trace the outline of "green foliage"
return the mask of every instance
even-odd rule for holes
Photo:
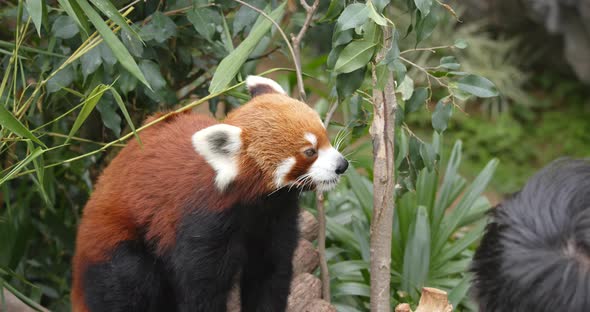
[[[284,57],[265,53],[276,49],[288,56],[289,50],[268,18],[233,1],[180,0],[139,2],[130,7],[106,0],[53,1],[29,0],[0,8],[0,22],[15,26],[9,38],[0,37],[0,58],[3,75],[0,85],[0,160],[3,164],[0,180],[2,191],[0,218],[0,283],[33,306],[40,303],[56,311],[69,310],[70,268],[75,239],[75,229],[98,174],[123,144],[143,129],[163,120],[164,116],[136,128],[146,116],[156,111],[185,111],[207,102],[212,113],[222,115],[249,98],[242,86],[242,78],[263,68],[286,72],[278,82],[292,90],[296,80],[291,69],[283,69]],[[437,26],[448,23],[449,8],[434,0],[406,0],[401,4],[383,0],[363,2],[335,0],[321,4],[313,26],[303,42],[302,70],[315,81],[306,85],[317,97],[311,104],[325,117],[330,103],[338,103],[338,117],[328,126],[329,131],[339,131],[334,145],[348,147],[359,171],[349,170],[347,181],[328,197],[329,256],[334,300],[342,311],[366,310],[369,291],[369,225],[372,215],[372,158],[368,131],[373,111],[371,94],[376,90],[384,90],[388,79],[393,76],[397,84],[395,155],[397,211],[394,232],[392,295],[397,301],[416,302],[420,285],[428,285],[450,290],[452,302],[464,305],[470,247],[480,234],[482,211],[487,205],[480,196],[496,164],[490,163],[469,189],[457,172],[461,153],[459,145],[453,153],[441,186],[437,184],[441,166],[441,135],[448,127],[455,106],[472,96],[491,97],[498,93],[490,80],[460,70],[464,60],[444,54],[431,67],[430,60],[421,57],[421,47],[437,34]],[[297,33],[305,18],[302,12],[285,13],[286,2],[257,0],[249,3],[264,11],[287,33]],[[432,100],[439,103],[426,118],[437,132],[432,143],[426,143],[412,132],[405,121],[429,111]],[[465,41],[458,40],[443,49],[466,48]],[[391,47],[383,45],[384,31],[391,32]],[[406,19],[389,18],[401,9]],[[332,43],[329,52],[323,42]]]
[[[459,175],[463,154],[461,141],[456,142],[445,169],[441,164],[445,161],[440,159],[443,145],[441,136],[435,133],[432,143],[423,143],[433,148],[436,160],[432,168],[422,168],[418,174],[415,190],[397,194],[396,212],[394,220],[392,250],[392,296],[398,302],[408,302],[414,305],[418,302],[421,286],[437,287],[448,291],[452,304],[460,310],[473,308],[467,297],[467,282],[469,278],[466,269],[473,254],[474,245],[482,234],[485,224],[485,214],[491,205],[483,193],[499,163],[495,160],[490,161],[471,184]],[[369,178],[360,175],[355,171],[348,171],[346,182],[342,184],[327,196],[327,222],[328,232],[327,251],[333,299],[339,311],[363,311],[368,303],[369,267],[369,226],[372,215],[372,185]],[[312,208],[316,202],[310,198],[305,202]],[[429,162],[428,157],[422,157],[420,161]]]
[[[215,72],[209,88],[209,93],[215,93],[220,91],[227,87],[227,86],[236,75],[256,46],[268,31],[272,25],[271,21],[260,16],[252,28],[250,35],[234,50],[226,57],[222,61]],[[282,16],[285,4],[283,4],[268,15],[274,20],[279,20]]]
[[[509,114],[505,113],[492,120],[481,116],[460,117],[456,123],[458,131],[448,134],[453,137],[464,140],[465,144],[466,163],[465,172],[471,175],[481,164],[491,157],[498,157],[503,165],[498,170],[495,179],[491,185],[495,191],[501,194],[507,194],[517,191],[537,169],[557,158],[566,156],[573,157],[588,157],[590,149],[589,133],[590,127],[585,118],[581,117],[587,115],[584,108],[573,106],[561,109],[547,109],[537,115],[538,117],[528,121],[518,120]]]

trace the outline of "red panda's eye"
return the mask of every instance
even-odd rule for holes
[[[309,157],[313,157],[318,152],[313,148],[309,148],[304,151],[305,156]]]

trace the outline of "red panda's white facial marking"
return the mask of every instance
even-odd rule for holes
[[[280,188],[288,184],[288,181],[285,181],[285,178],[291,171],[293,167],[296,163],[296,161],[295,157],[289,157],[281,162],[277,167],[274,174],[275,178],[275,186],[276,188]]]
[[[317,148],[317,138],[313,133],[307,132],[306,132],[304,136],[306,140],[307,140],[312,144],[313,148]]]
[[[336,149],[330,146],[330,147],[319,150],[317,159],[309,169],[308,174],[316,187],[317,191],[327,191],[333,189],[337,184],[342,173],[344,173],[348,166],[348,162],[344,158]]]

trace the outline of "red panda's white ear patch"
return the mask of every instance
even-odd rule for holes
[[[241,138],[241,128],[225,124],[217,124],[198,131],[192,135],[192,144],[195,149],[207,162],[216,172],[215,184],[220,191],[224,191],[227,187],[238,175],[238,156],[242,145]]]
[[[252,97],[255,97],[259,95],[268,93],[272,93],[287,94],[284,90],[278,83],[271,79],[258,76],[253,76],[251,75],[246,78],[246,85]]]

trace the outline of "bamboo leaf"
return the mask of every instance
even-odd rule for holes
[[[90,28],[86,18],[84,14],[79,6],[76,1],[64,0],[58,0],[60,7],[64,9],[69,16],[77,23],[84,32],[87,37],[90,32]]]
[[[22,170],[25,166],[45,152],[41,147],[37,147],[24,159],[19,162],[13,169],[0,179],[0,185],[4,184],[5,182],[9,180],[16,174]]]
[[[45,147],[45,144],[36,137],[17,119],[4,107],[0,105],[0,125],[5,128],[11,131],[17,135],[21,137],[27,138],[35,142],[40,145]]]
[[[77,0],[78,3],[91,22],[95,27],[112,51],[115,56],[121,64],[126,69],[141,82],[151,90],[151,87],[145,78],[138,66],[129,52],[98,14],[90,5],[87,0]]]
[[[251,53],[266,33],[270,30],[272,23],[263,16],[259,16],[258,20],[248,36],[242,41],[240,45],[221,61],[212,79],[209,89],[209,93],[216,93],[224,89],[236,75]],[[283,16],[286,1],[268,15],[274,20],[277,21]]]
[[[121,29],[126,31],[134,35],[137,39],[141,40],[141,38],[130,26],[114,5],[113,5],[111,1],[105,0],[90,0],[94,5],[96,7],[106,16],[116,24],[121,27]]]
[[[100,84],[92,90],[88,97],[84,100],[82,108],[71,129],[66,140],[66,144],[70,140],[72,136],[76,133],[90,114],[97,104],[105,91],[109,89],[109,86],[104,85]]]
[[[39,37],[41,37],[41,31],[42,25],[47,23],[47,8],[44,0],[26,0],[26,4],[27,10],[36,28]]]
[[[52,203],[45,189],[45,175],[44,160],[43,155],[39,155],[39,156],[33,159],[33,162],[37,177],[38,178],[33,180],[37,187],[45,204],[50,208],[50,210],[54,211]],[[27,142],[30,150],[34,150],[34,146],[31,142]]]
[[[133,123],[125,104],[120,95],[116,90],[116,89],[111,87],[109,89],[111,92],[115,100],[122,112],[128,124],[137,140],[140,145],[142,145],[142,144],[141,140],[136,131],[136,129]]]

